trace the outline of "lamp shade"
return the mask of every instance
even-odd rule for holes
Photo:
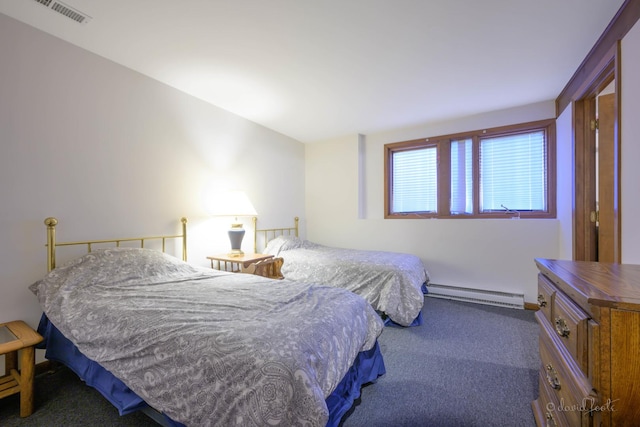
[[[247,196],[243,191],[225,191],[214,194],[213,199],[211,201],[210,214],[214,216],[232,216],[236,217],[257,215],[257,212]]]

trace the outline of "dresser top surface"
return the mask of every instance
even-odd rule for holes
[[[535,261],[540,271],[561,287],[580,303],[607,306],[633,310],[640,310],[640,265],[603,263],[593,262],[545,259],[536,259]],[[561,282],[568,284],[572,289],[566,289]]]

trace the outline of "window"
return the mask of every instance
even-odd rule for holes
[[[451,141],[451,199],[450,210],[451,214],[473,214],[473,184],[472,173],[473,169],[472,156],[472,139],[465,139]]]
[[[385,218],[436,217],[459,218],[524,217],[555,218],[555,120],[537,122],[446,136],[394,143],[385,145]]]
[[[393,193],[393,205],[396,212],[437,212],[437,150],[435,146],[427,147],[398,152],[394,154],[394,162],[396,166],[393,170],[393,180],[396,189]]]

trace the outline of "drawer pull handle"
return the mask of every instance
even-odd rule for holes
[[[560,382],[557,375],[557,371],[555,370],[551,364],[547,364],[546,369],[547,369],[547,373],[546,375],[547,381],[552,388],[556,390],[560,390],[561,387]]]
[[[554,419],[552,414],[550,412],[546,412],[545,417],[546,415],[546,427],[557,427],[557,424]]]
[[[563,318],[557,317],[555,320],[555,328],[557,333],[562,337],[569,337],[570,332],[570,328],[568,327],[567,323]]]
[[[543,294],[539,294],[537,300],[538,300],[538,304],[540,308],[544,307],[548,304],[547,303],[545,299]]]

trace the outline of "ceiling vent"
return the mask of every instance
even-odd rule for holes
[[[55,0],[35,0],[35,1],[60,14],[70,19],[79,23],[84,24],[88,23],[92,18],[86,14],[85,14],[62,2]]]

